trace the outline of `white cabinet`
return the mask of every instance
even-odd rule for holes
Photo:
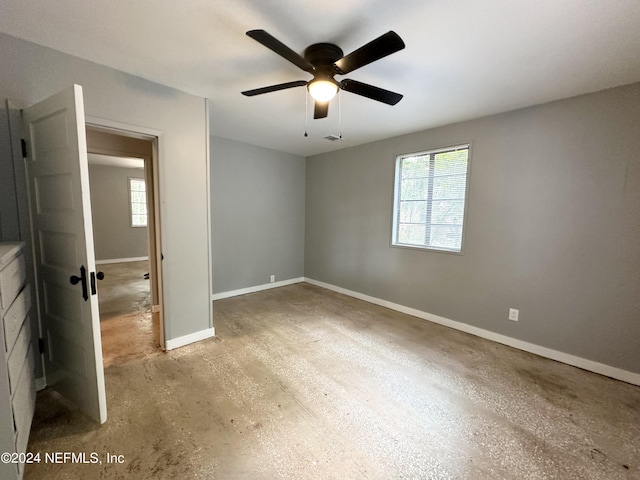
[[[26,284],[25,264],[22,252],[23,245],[14,243],[0,243],[0,316],[2,324],[0,331],[0,452],[25,453],[35,405],[34,370],[34,357],[31,346],[30,309],[30,286]],[[0,463],[0,479],[22,479],[24,464]]]

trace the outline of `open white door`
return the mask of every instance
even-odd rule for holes
[[[45,378],[47,385],[54,388],[92,418],[101,423],[106,421],[107,414],[96,282],[83,97],[81,86],[75,85],[24,110],[25,129],[28,138],[26,168],[29,193],[39,311],[45,345],[44,360]]]

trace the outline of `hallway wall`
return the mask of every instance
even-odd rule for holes
[[[89,164],[89,171],[95,254],[97,261],[136,258],[148,256],[148,229],[144,227],[131,227],[128,181],[130,177],[144,180],[144,170],[129,168]]]

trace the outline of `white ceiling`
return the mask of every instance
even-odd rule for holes
[[[212,100],[211,121],[212,134],[305,156],[473,118],[640,81],[640,0],[271,0],[135,0],[55,0],[0,0],[0,31],[139,76]],[[310,43],[333,42],[348,53],[391,29],[399,33],[408,47],[345,76],[404,94],[404,99],[393,107],[342,91],[340,129],[337,100],[332,101],[327,119],[308,121],[309,138],[302,137],[305,127],[305,89],[301,87],[249,98],[241,95],[240,91],[295,80],[308,80],[310,76],[244,34],[249,29],[264,29],[300,54]],[[322,137],[339,133],[341,128],[344,140],[333,143]]]

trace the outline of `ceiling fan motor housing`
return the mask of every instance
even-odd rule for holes
[[[336,45],[329,43],[317,43],[305,48],[304,55],[305,60],[318,69],[320,67],[330,67],[331,71],[335,72],[333,65],[335,62],[344,56],[342,49]]]
[[[339,83],[333,78],[337,71],[334,65],[336,61],[344,56],[343,51],[336,45],[329,43],[318,43],[312,45],[305,49],[303,58],[316,68],[313,73],[314,77],[307,86],[308,90],[314,82],[324,81],[331,83],[339,87]]]

